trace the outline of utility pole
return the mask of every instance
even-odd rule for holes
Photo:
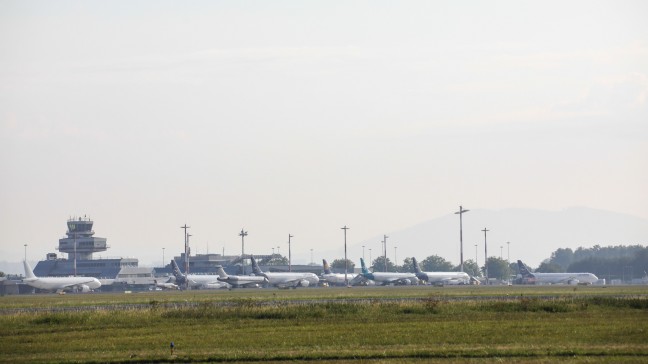
[[[245,273],[245,268],[244,249],[244,239],[248,234],[249,233],[242,228],[240,233],[239,234],[240,237],[241,235],[242,245],[241,261],[243,272],[244,275]]]
[[[365,260],[365,245],[362,245],[363,250],[363,254],[362,257],[363,255],[363,260]]]
[[[289,234],[288,244],[289,246],[289,272],[291,272],[291,238],[295,236],[293,236]]]
[[[165,265],[164,263],[165,261],[165,249],[164,247],[162,248],[163,254],[162,267],[166,266]]]
[[[348,268],[347,249],[347,230],[349,229],[346,225],[340,229],[344,230],[344,247],[345,265],[345,286],[348,286]]]
[[[475,262],[478,268],[479,268],[478,265],[478,244],[474,244],[475,248]]]
[[[189,274],[188,273],[188,268],[189,264],[188,259],[188,234],[186,230],[190,228],[185,222],[185,225],[179,228],[184,229],[184,239],[185,247],[184,251],[185,269],[185,275]],[[188,279],[187,281],[186,288],[188,288]]]
[[[485,228],[482,230],[484,232],[485,252],[485,268],[486,284],[489,285],[490,285],[489,279],[488,268],[488,263],[487,244],[487,232],[491,230],[489,230]]]
[[[368,267],[371,267],[372,265],[372,248],[369,248],[369,252],[370,256]]]
[[[384,236],[383,241],[383,242],[385,245],[385,272],[387,272],[387,238],[390,237],[386,235],[382,235]]]
[[[460,271],[464,273],[464,268],[463,263],[464,265],[463,253],[463,249],[462,228],[462,214],[467,212],[470,210],[465,210],[461,205],[460,208],[458,212],[455,212],[455,214],[459,214],[460,220]]]
[[[27,244],[24,244],[24,251],[25,249],[24,255],[24,259],[26,263],[27,257]]]

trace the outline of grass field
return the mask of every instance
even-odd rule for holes
[[[648,362],[648,287],[514,287],[399,287],[331,288],[287,290],[266,289],[231,291],[152,292],[148,293],[7,296],[0,298],[0,362],[203,362],[212,361],[247,362],[313,360],[329,362],[368,361],[375,362],[486,361],[551,362],[562,360],[581,362]],[[39,312],[22,312],[26,308],[39,308]],[[176,351],[171,355],[169,345],[173,340]]]

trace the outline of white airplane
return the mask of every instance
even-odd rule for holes
[[[159,282],[156,280],[154,280],[155,286],[164,289],[171,289],[175,290],[179,289],[179,286],[176,284],[170,281],[164,282]]]
[[[591,273],[532,273],[526,265],[521,260],[517,260],[518,266],[523,279],[527,280],[528,282],[544,284],[566,284],[575,285],[579,284],[586,285],[592,284],[598,282],[598,277]]]
[[[354,283],[354,279],[356,278],[357,274],[349,273],[346,274],[346,281],[344,273],[334,273],[332,272],[328,263],[325,258],[323,260],[323,266],[324,274],[321,275],[321,279],[331,284],[336,285],[345,285],[348,281],[348,285]]]
[[[73,290],[77,290],[81,292],[89,292],[100,287],[101,283],[95,277],[36,277],[32,269],[28,263],[24,260],[25,279],[21,280],[28,285],[39,289],[50,290],[54,290],[58,293],[62,293],[65,289]]]
[[[251,258],[254,275],[265,277],[268,281],[268,284],[281,288],[288,288],[307,287],[310,285],[315,285],[319,282],[319,278],[313,273],[303,272],[305,273],[297,272],[269,272],[265,273],[261,270],[256,261],[252,256]]]
[[[426,282],[429,284],[448,284],[452,285],[461,284],[468,284],[470,281],[470,277],[467,273],[463,272],[423,272],[420,268],[417,259],[413,257],[412,258],[416,276],[422,281]]]
[[[268,283],[268,279],[262,276],[246,275],[227,275],[222,266],[217,266],[218,279],[220,282],[224,282],[236,288],[241,287],[252,287],[256,288]]]
[[[175,278],[177,286],[184,287],[188,286],[192,288],[213,289],[229,288],[229,284],[218,281],[219,275],[206,275],[190,274],[186,275],[181,272],[176,262],[172,258],[171,262],[173,274]]]
[[[394,284],[407,285],[418,284],[419,280],[415,274],[411,273],[385,272],[369,272],[365,264],[364,260],[360,257],[362,273],[359,275],[366,279],[373,281],[382,285]]]

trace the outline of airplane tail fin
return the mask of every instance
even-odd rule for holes
[[[25,261],[27,260],[23,261],[24,265],[25,275],[27,279],[32,279],[37,278],[33,272],[32,268],[31,267],[27,261]]]
[[[421,269],[416,258],[414,257],[413,256],[412,260],[415,272],[416,274],[422,273]]]
[[[329,265],[325,258],[324,260],[323,258],[323,266],[324,274],[330,274],[332,273]]]
[[[225,272],[222,266],[217,266],[216,269],[216,271],[219,277],[222,278],[227,278],[228,276]]]
[[[533,273],[531,273],[527,266],[520,260],[517,261],[520,274],[524,277],[534,277]]]
[[[174,277],[176,278],[176,282],[177,284],[181,284],[185,282],[186,278],[184,274],[180,271],[179,267],[176,262],[172,258],[171,263],[172,269]]]
[[[256,261],[253,256],[250,256],[250,257],[252,264],[253,273],[256,275],[263,275],[263,272]]]
[[[360,258],[362,273],[364,274],[368,274],[369,272],[366,266],[363,258]]]

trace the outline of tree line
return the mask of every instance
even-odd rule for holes
[[[555,251],[537,267],[536,272],[589,272],[607,280],[618,279],[628,282],[635,278],[640,278],[648,276],[648,248],[640,245],[603,247],[596,245],[590,248],[579,247],[576,251],[569,248],[560,248]],[[509,262],[498,257],[489,257],[486,264],[480,266],[472,259],[464,261],[464,271],[473,277],[485,277],[487,266],[489,278],[504,280],[515,277],[518,273],[517,261]],[[368,269],[378,272],[414,272],[412,257],[405,258],[401,265],[396,264],[388,258],[381,256],[369,263]],[[418,262],[423,271],[437,272],[442,271],[460,271],[460,267],[437,255],[432,255]],[[331,267],[337,269],[345,269],[344,259],[336,259],[331,263]],[[348,260],[348,268],[351,272],[356,266],[352,261]]]

